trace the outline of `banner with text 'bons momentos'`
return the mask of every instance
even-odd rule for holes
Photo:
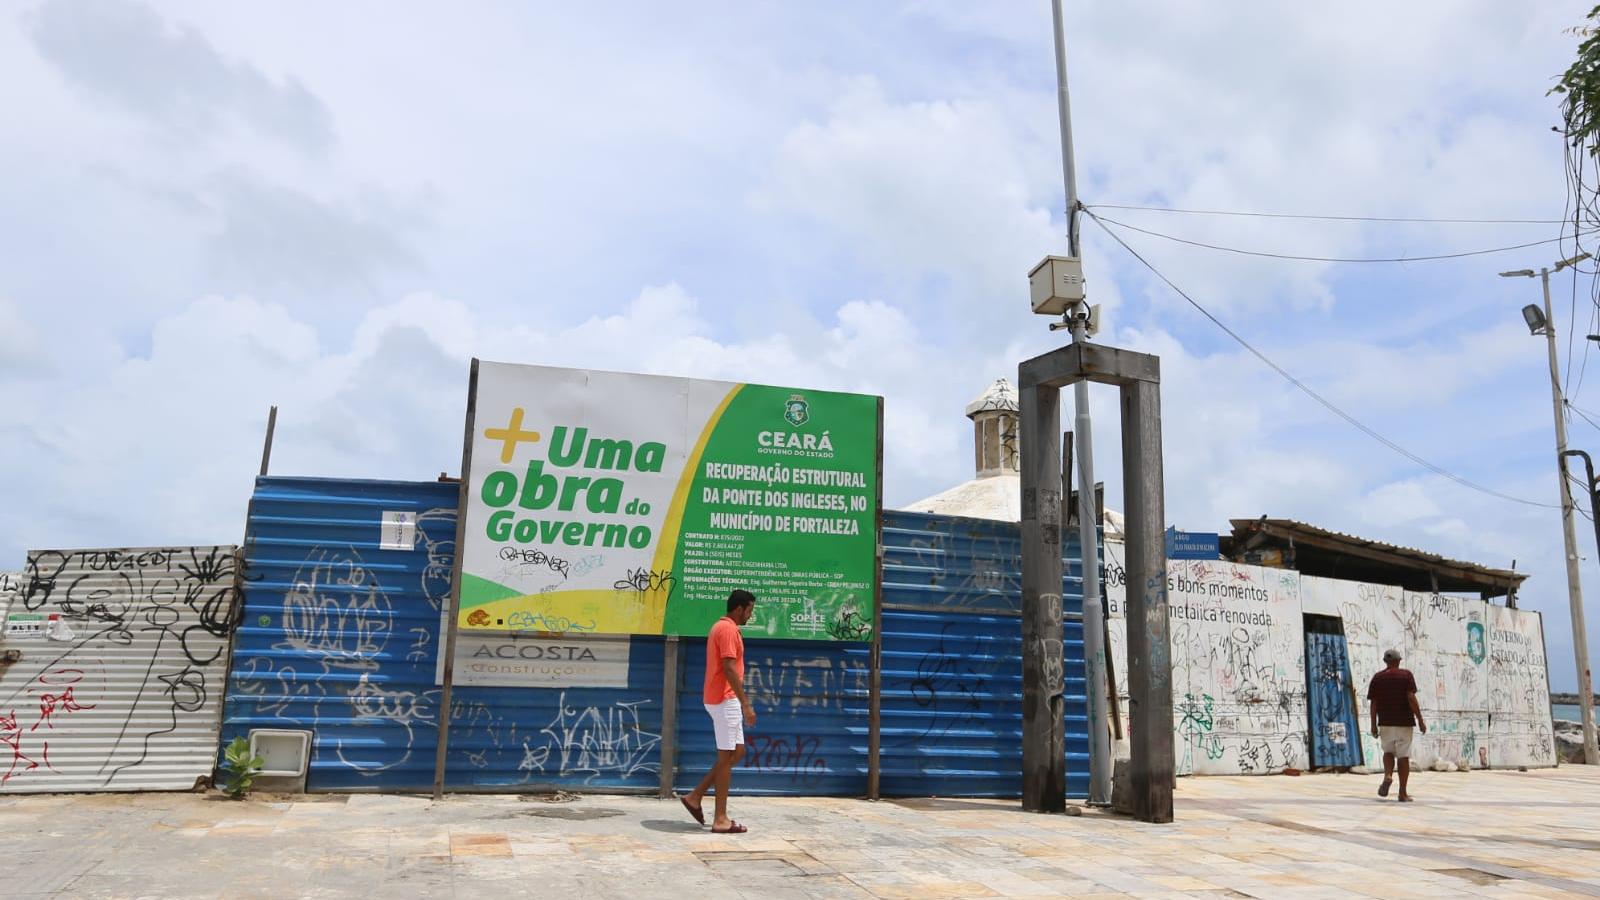
[[[746,588],[759,598],[746,634],[830,640],[866,640],[871,637],[878,519],[879,397],[688,379],[484,362],[478,364],[465,512],[458,626],[463,629],[560,633],[704,635],[722,614],[731,589]]]

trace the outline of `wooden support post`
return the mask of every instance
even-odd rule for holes
[[[1175,762],[1173,741],[1171,665],[1165,559],[1162,449],[1159,394],[1160,371],[1158,357],[1079,342],[1022,362],[1018,370],[1022,439],[1022,487],[1023,785],[1023,807],[1034,811],[1065,808],[1062,709],[1061,587],[1062,474],[1058,467],[1059,391],[1063,386],[1084,380],[1115,385],[1121,389],[1126,551],[1125,563],[1132,804],[1136,817],[1151,822],[1172,822]]]
[[[464,437],[452,574],[449,593],[446,599],[447,613],[443,618],[445,631],[438,644],[443,655],[440,700],[436,718],[438,731],[432,796],[435,801],[441,800],[447,773],[447,753],[452,704],[455,647],[457,642],[457,618],[459,614],[468,493],[470,483],[471,453],[475,423],[476,393],[480,361],[475,357],[471,362],[464,429]]]
[[[867,799],[875,801],[880,799],[881,767],[882,661],[883,597],[885,547],[883,533],[883,448],[882,444],[884,405],[883,397],[878,397],[876,406],[878,443],[875,466],[876,484],[876,553],[873,595],[873,629],[869,651],[869,730]]]
[[[1104,621],[1105,630],[1104,645],[1107,649],[1106,658],[1106,668],[1108,691],[1107,699],[1111,722],[1113,739],[1117,741],[1126,739],[1122,724],[1122,713],[1117,689],[1115,653],[1111,652],[1113,646],[1111,633],[1109,627],[1109,609]]]
[[[1062,436],[1062,516],[1064,533],[1070,534],[1077,525],[1078,512],[1075,494],[1073,474],[1074,468],[1074,436],[1072,431],[1063,431]]]
[[[1126,534],[1126,607],[1131,746],[1130,785],[1135,816],[1144,821],[1163,824],[1173,820],[1173,777],[1175,766],[1166,564],[1164,542],[1164,490],[1158,382],[1134,381],[1122,385],[1122,433]]]
[[[671,635],[666,638],[664,645],[663,688],[663,720],[660,747],[659,798],[668,799],[674,796],[674,783],[676,771],[678,687],[679,672],[680,638],[676,635]]]
[[[1020,391],[1023,484],[1021,501],[1023,686],[1022,798],[1024,810],[1056,813],[1065,809],[1064,661],[1063,657],[1061,516],[1060,395],[1059,387],[1025,384]]]
[[[268,475],[271,453],[274,439],[277,408],[275,405],[270,407],[265,436],[259,473],[263,477]]]

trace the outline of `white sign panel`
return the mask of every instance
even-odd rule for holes
[[[45,634],[46,618],[44,614],[20,613],[13,613],[8,615],[5,621],[4,636],[8,639],[42,638]]]
[[[412,551],[415,547],[417,518],[416,512],[398,511],[386,511],[382,512],[380,548],[384,550]]]
[[[464,631],[457,638],[453,681],[458,685],[554,688],[589,687],[627,687],[631,641],[627,638],[544,638],[509,632]]]

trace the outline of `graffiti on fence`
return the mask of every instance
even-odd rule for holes
[[[421,730],[436,730],[440,690],[414,688],[419,681],[431,681],[438,653],[438,616],[448,595],[453,554],[455,511],[436,507],[417,515],[418,549],[426,556],[421,572],[411,584],[394,581],[366,558],[370,551],[352,544],[311,546],[294,570],[283,593],[252,601],[252,617],[259,609],[260,626],[276,629],[270,653],[241,654],[236,661],[232,690],[246,703],[229,716],[272,717],[277,727],[317,728],[313,751],[317,764],[344,766],[367,778],[417,762],[417,747],[432,743],[419,737]],[[429,613],[425,623],[397,630],[396,623],[406,617],[390,590],[419,592]]]
[[[560,696],[554,717],[536,735],[525,739],[523,745],[524,756],[519,769],[531,776],[536,773],[565,778],[581,778],[588,784],[603,774],[626,779],[642,773],[657,774],[660,769],[660,735],[647,730],[641,718],[640,710],[654,701],[647,699],[616,701],[610,704],[585,706],[569,703],[565,691]]]
[[[0,790],[31,791],[136,788],[186,788],[209,773],[223,678],[222,662],[238,609],[235,549],[229,546],[130,550],[37,551],[30,554],[0,637],[9,665],[0,666]],[[159,772],[148,766],[153,755],[161,756]]]

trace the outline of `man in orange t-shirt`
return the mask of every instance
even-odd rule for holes
[[[733,768],[744,756],[744,726],[755,726],[756,714],[749,702],[743,686],[744,664],[744,647],[740,630],[752,618],[755,596],[746,590],[735,589],[727,600],[727,614],[713,625],[707,639],[707,657],[703,699],[705,707],[713,722],[718,754],[716,763],[691,793],[680,800],[697,822],[705,823],[701,804],[704,796],[714,785],[716,790],[715,812],[712,828],[713,833],[740,834],[748,829],[727,816],[727,801]]]

